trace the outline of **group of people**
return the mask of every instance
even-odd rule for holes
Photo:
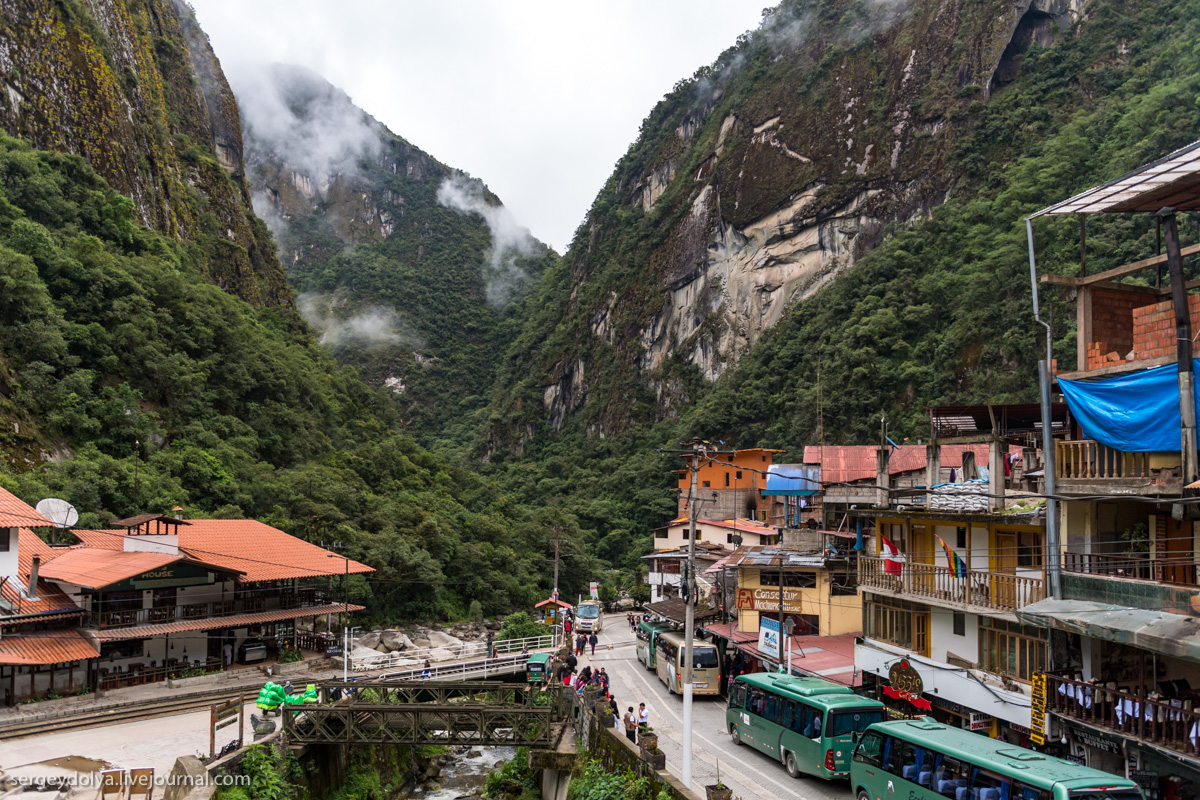
[[[595,656],[595,649],[598,642],[597,633],[593,632],[589,636],[582,633],[578,634],[575,640],[575,655],[582,656],[586,647],[590,645],[591,651],[591,655]]]
[[[651,618],[650,613],[641,614],[632,611],[627,613],[627,623],[629,624],[630,630],[636,633],[639,623],[644,621],[649,622]]]
[[[618,728],[623,730],[624,734],[630,742],[637,744],[642,733],[646,731],[649,726],[649,712],[644,702],[640,703],[636,711],[632,706],[628,707],[627,712],[622,716],[618,714],[618,707],[615,700],[611,700],[610,705]]]

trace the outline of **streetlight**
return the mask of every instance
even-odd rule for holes
[[[330,558],[342,557],[345,563],[344,586],[343,631],[343,682],[348,681],[348,661],[349,639],[348,614],[348,573],[349,561],[348,557],[342,556],[334,553],[330,553],[326,556]]]
[[[790,645],[790,638],[793,632],[795,625],[794,619],[789,616],[783,623],[782,627],[784,634],[784,642],[787,649],[786,667],[788,676],[792,675],[792,653]]]

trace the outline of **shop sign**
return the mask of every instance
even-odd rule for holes
[[[1115,754],[1121,752],[1121,747],[1119,743],[1084,730],[1072,727],[1071,732],[1073,737],[1078,743],[1102,752]]]
[[[993,718],[988,715],[976,712],[970,712],[969,729],[973,731],[991,729],[993,722]]]
[[[902,659],[892,665],[888,674],[889,686],[882,687],[885,695],[890,698],[903,700],[920,709],[931,710],[932,705],[931,701],[922,697],[923,691],[923,681],[920,674],[910,663],[907,659]]]
[[[934,706],[953,714],[960,716],[966,716],[966,712],[960,704],[947,700],[941,697],[933,697],[931,699]]]
[[[1160,774],[1156,771],[1138,770],[1128,770],[1128,778],[1138,784],[1142,789],[1149,790],[1158,790]]]
[[[589,590],[590,596],[592,600],[598,600],[599,598],[598,589],[599,591],[599,583],[595,581],[591,581],[589,585]]]
[[[778,620],[760,618],[758,647],[760,651],[777,659],[780,659],[780,624]]]
[[[1040,745],[1045,744],[1046,724],[1046,675],[1041,672],[1036,672],[1032,675],[1031,688],[1031,730],[1028,736],[1033,743]]]
[[[1085,765],[1085,757],[1081,755],[1067,754],[1060,756],[1070,762],[1081,765]]]
[[[759,589],[739,588],[737,592],[737,609],[743,610],[780,611],[780,591],[775,588],[763,588]],[[802,590],[798,588],[784,588],[782,606],[784,613],[804,613],[802,602]]]
[[[210,583],[209,573],[207,569],[195,565],[184,563],[175,563],[158,568],[111,586],[108,590],[118,590],[131,589],[138,590],[203,585]]]

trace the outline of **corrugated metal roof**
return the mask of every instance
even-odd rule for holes
[[[803,553],[784,549],[774,546],[744,546],[736,550],[729,560],[729,565],[744,568],[786,568],[825,567],[824,555]]]
[[[876,446],[869,445],[853,446],[829,446],[811,445],[804,448],[804,462],[821,465],[821,480],[824,485],[849,482],[876,477]],[[893,450],[888,465],[890,475],[925,469],[927,462],[926,446],[921,445],[909,445]],[[986,443],[965,445],[942,445],[940,463],[942,468],[960,469],[962,465],[962,454],[969,449],[975,456],[976,464],[986,467],[990,448]],[[1020,454],[1021,448],[1014,445],[1009,447],[1009,452]]]
[[[0,527],[52,527],[53,523],[26,503],[0,486]]]
[[[645,605],[645,609],[651,613],[676,623],[683,623],[686,618],[686,605],[682,599],[676,598],[671,598],[659,602]],[[698,622],[719,616],[721,612],[711,607],[697,605],[694,611],[694,620]]]
[[[1179,211],[1200,210],[1200,140],[1171,153],[1159,160],[1136,169],[1112,181],[1090,189],[1039,211],[1030,216],[1136,212],[1154,213],[1165,207],[1172,207]]]
[[[1200,660],[1200,626],[1194,616],[1087,601],[1046,598],[1016,611],[1017,619],[1024,624],[1051,628],[1130,645],[1165,655],[1196,661]]]
[[[90,659],[98,657],[98,650],[79,631],[67,629],[28,635],[8,635],[0,640],[0,664],[9,665],[49,665]]]
[[[289,619],[295,619],[332,614],[346,613],[347,605],[340,603],[298,609],[278,610],[158,624],[143,625],[126,628],[105,629],[96,632],[97,638],[103,641],[111,641],[146,638],[173,633],[243,627],[253,625]],[[363,606],[351,604],[347,607],[351,612],[364,610]]]

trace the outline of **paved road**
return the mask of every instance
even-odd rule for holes
[[[748,800],[775,800],[779,798],[798,798],[802,800],[852,800],[847,782],[829,782],[814,777],[790,778],[780,763],[747,746],[735,746],[725,731],[725,701],[719,698],[696,697],[693,707],[693,789],[703,798],[704,786],[716,783],[718,767],[721,781],[731,788],[735,796]],[[659,737],[659,747],[665,752],[668,770],[679,778],[682,759],[682,698],[669,694],[666,686],[637,660],[633,634],[625,623],[624,615],[612,615],[606,619],[595,656],[583,660],[581,664],[591,663],[594,668],[604,667],[611,677],[610,687],[622,709],[645,701],[650,712],[650,722]],[[610,643],[614,645],[612,650],[604,649]]]

